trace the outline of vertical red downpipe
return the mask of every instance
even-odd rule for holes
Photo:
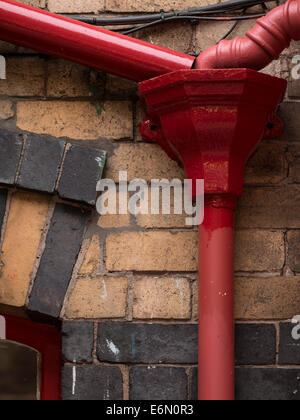
[[[234,214],[236,199],[231,197],[217,198],[206,198],[205,209],[205,216],[203,224],[199,226],[199,377],[198,384],[199,400],[234,400]]]
[[[279,128],[271,133],[266,128],[268,121],[273,121],[276,109],[283,98],[287,85],[286,81],[247,69],[205,70],[181,71],[165,75],[140,83],[139,90],[147,116],[140,130],[144,140],[159,143],[169,156],[185,168],[187,178],[193,181],[205,179],[205,206],[204,221],[199,228],[199,400],[234,400],[234,221],[234,215],[237,199],[242,194],[244,178],[244,168],[248,158],[264,136],[279,135],[281,125],[277,123]]]

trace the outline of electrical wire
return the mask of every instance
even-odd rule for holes
[[[63,15],[81,22],[103,27],[108,26],[112,26],[116,28],[112,31],[126,35],[129,35],[164,23],[178,21],[189,21],[192,23],[197,23],[201,21],[233,21],[234,23],[228,32],[223,36],[219,42],[229,37],[237,27],[240,21],[260,18],[266,15],[270,10],[267,6],[268,3],[274,2],[274,0],[231,0],[224,2],[196,8],[190,8],[186,10],[165,12],[162,9],[160,13],[145,14],[141,15],[133,15],[117,17],[107,17],[101,18],[89,16],[85,17],[69,15]],[[252,7],[258,5],[262,6],[262,13],[246,15],[247,10]],[[231,16],[232,12],[237,12],[241,11],[241,15]],[[277,4],[280,4],[280,0],[275,0]],[[121,26],[128,26],[125,30]]]
[[[232,34],[239,24],[240,22],[238,19],[233,25],[229,31],[216,43],[218,44],[222,41],[226,39]],[[246,8],[242,11],[241,16],[244,16],[246,13],[248,9],[249,8]],[[265,3],[264,6],[266,7]]]
[[[193,18],[199,16],[231,12],[269,3],[275,0],[231,0],[226,2],[197,8],[192,8],[182,11],[178,11],[164,12],[163,9],[160,13],[114,17],[106,17],[102,18],[94,17],[84,17],[73,15],[63,15],[65,16],[79,21],[85,23],[101,26],[117,26],[140,25],[160,21],[164,22],[171,18],[175,19],[180,17]]]
[[[199,21],[220,21],[224,22],[229,21],[235,21],[235,25],[227,36],[233,31],[238,23],[243,20],[256,19],[265,16],[265,14],[254,14],[256,15],[242,16],[217,17],[207,16],[176,16],[162,20],[158,20],[150,23],[126,30],[127,31],[122,31],[122,34],[127,35],[131,34],[135,32],[167,22],[178,20],[189,20],[194,22]]]

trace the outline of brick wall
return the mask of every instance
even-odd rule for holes
[[[185,227],[183,218],[178,216],[105,216],[100,219],[94,211],[88,226],[80,224],[80,234],[59,246],[62,236],[71,239],[63,228],[74,219],[72,201],[89,202],[89,197],[72,196],[72,182],[54,186],[49,190],[26,178],[20,181],[20,169],[17,165],[11,182],[0,190],[1,259],[0,266],[0,302],[8,307],[24,307],[46,313],[50,303],[40,299],[41,294],[49,294],[56,276],[50,271],[60,252],[68,257],[68,272],[55,263],[66,289],[51,298],[60,303],[50,315],[59,316],[63,321],[63,399],[196,399],[197,332],[197,231]],[[300,396],[300,344],[291,338],[291,317],[300,314],[300,264],[299,259],[300,215],[300,134],[299,117],[300,82],[290,81],[288,94],[280,112],[286,124],[284,133],[279,139],[264,141],[247,164],[245,193],[239,204],[237,215],[236,252],[236,331],[237,399],[273,399],[298,400]],[[138,128],[142,116],[135,84],[73,64],[47,57],[1,42],[0,51],[7,58],[7,81],[0,81],[0,126],[2,139],[5,132],[18,133],[17,139],[5,138],[6,144],[27,142],[19,150],[21,158],[32,136],[38,142],[64,143],[65,150],[75,149],[70,162],[79,162],[81,154],[76,153],[76,146],[108,152],[105,177],[118,179],[118,170],[127,170],[129,179],[184,178],[184,173],[157,146],[143,143]],[[167,10],[210,3],[214,0],[149,1],[101,0],[33,0],[23,2],[61,13],[94,14],[98,15]],[[162,26],[138,34],[139,38],[188,53],[198,53],[219,40],[231,28],[229,23],[205,23],[197,25],[182,23]],[[292,56],[300,52],[299,44],[295,44],[265,71],[288,79]],[[240,23],[231,37],[243,34],[253,23]],[[62,168],[60,162],[55,173],[60,181]],[[52,194],[31,193],[32,189]],[[60,201],[71,200],[66,207]],[[58,222],[63,232],[54,228]],[[76,385],[74,389],[74,368],[76,373]]]

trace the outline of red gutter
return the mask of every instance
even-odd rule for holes
[[[138,82],[148,79],[173,71],[184,69],[191,69],[195,61],[194,57],[138,40],[103,29],[79,22],[38,9],[8,0],[0,0],[0,39],[18,45],[32,49],[53,56],[58,57]]]

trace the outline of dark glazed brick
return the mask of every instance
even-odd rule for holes
[[[287,236],[288,244],[288,264],[291,269],[296,272],[300,272],[300,231],[296,230],[298,231],[292,231],[288,232]]]
[[[40,264],[29,300],[28,309],[37,312],[55,317],[59,316],[72,273],[81,245],[83,235],[90,213],[84,212],[80,209],[57,203],[46,240],[46,246]]]
[[[164,367],[153,367],[150,366],[146,367],[134,367],[130,369],[130,400],[187,400],[187,376],[184,368]]]
[[[77,146],[72,146],[67,153],[58,190],[59,195],[63,198],[84,202],[93,205],[95,204],[97,194],[96,189],[97,183],[101,176],[105,162],[105,152],[93,149],[90,149]]]
[[[197,325],[172,324],[168,325],[164,324],[131,323],[109,322],[99,323],[98,332],[98,340],[97,353],[99,361],[110,362],[133,363],[145,363],[149,364],[154,363],[197,363],[198,344],[197,341]]]
[[[300,400],[300,370],[277,369],[273,368],[268,369],[262,368],[236,368],[236,399],[245,401],[266,400]],[[198,369],[194,368],[192,374],[192,389],[191,400],[197,400],[198,386],[197,375]]]
[[[0,130],[0,184],[14,185],[18,167],[22,151],[23,143],[22,136],[18,134],[4,130]]]
[[[236,399],[244,401],[293,401],[291,400],[300,401],[300,369],[278,369],[272,368],[268,369],[258,368],[238,368],[236,374]]]
[[[276,360],[276,329],[274,325],[262,324],[236,324],[236,365],[268,365],[275,364]]]
[[[3,221],[5,214],[6,209],[7,191],[2,189],[0,189],[0,233],[1,235],[1,230]]]
[[[76,363],[80,363],[87,362],[92,363],[93,359],[92,354],[93,350],[94,336],[94,324],[89,322],[63,322],[62,331],[62,353],[64,359],[70,362]]]
[[[286,365],[300,365],[300,321],[298,324],[288,323],[280,323],[280,336],[279,357],[279,364]],[[298,340],[294,339],[292,334],[293,330],[297,336],[299,336]],[[300,314],[300,308],[299,311]]]
[[[91,400],[95,401],[106,400],[123,400],[123,390],[122,375],[120,369],[117,367],[95,366],[81,366],[79,367],[65,366],[62,371],[62,400],[71,400],[86,401]]]
[[[191,386],[191,400],[195,401],[198,400],[198,368],[194,368],[192,369]]]
[[[26,145],[21,167],[20,174],[17,181],[17,185],[23,188],[40,191],[42,192],[53,193],[54,191],[58,175],[59,168],[61,164],[65,146],[65,142],[50,138],[34,135],[30,135],[27,139]]]

